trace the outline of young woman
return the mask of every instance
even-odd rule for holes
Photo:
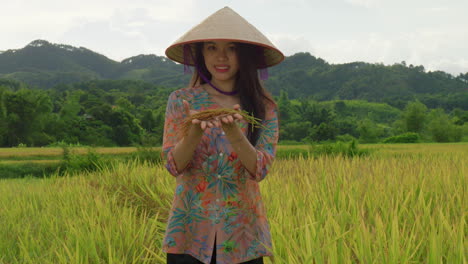
[[[167,161],[166,166],[168,170],[176,179],[177,184],[174,198],[163,243],[163,251],[167,253],[167,264],[183,263],[248,263],[252,264],[263,263],[262,256],[272,256],[272,245],[269,226],[259,189],[259,182],[265,178],[274,159],[278,133],[277,107],[270,95],[265,91],[259,79],[258,69],[263,69],[281,62],[285,57],[267,38],[230,8],[226,7],[212,15],[188,32],[165,51],[169,58],[189,66],[194,66],[195,70],[190,87],[171,92],[167,105],[163,144],[163,155]],[[262,128],[253,127],[239,114],[219,116],[207,121],[193,120],[187,134],[182,134],[181,128],[184,118],[197,112],[216,108],[229,108],[247,111],[262,120]]]

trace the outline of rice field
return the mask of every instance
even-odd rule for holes
[[[0,148],[0,161],[5,160],[36,160],[53,159],[58,157],[63,154],[63,149],[56,147],[49,148]],[[138,149],[134,147],[101,147],[95,149],[98,154],[125,154],[133,152]],[[72,149],[74,153],[79,154],[86,154],[90,148],[82,147],[73,147]]]
[[[414,145],[373,145],[368,147],[380,150],[367,157],[351,158],[335,157],[305,158],[277,160],[267,178],[260,183],[263,200],[267,209],[273,240],[274,259],[265,259],[265,263],[408,263],[467,263],[466,253],[468,248],[466,219],[467,211],[467,184],[468,144],[418,144]],[[98,172],[41,179],[32,178],[0,180],[0,263],[165,263],[165,255],[160,249],[169,210],[174,193],[175,179],[166,172],[164,167],[133,163],[121,163]]]

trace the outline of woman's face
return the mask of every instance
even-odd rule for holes
[[[221,81],[223,82],[228,81],[232,81],[236,79],[237,73],[239,69],[237,50],[236,44],[232,42],[222,41],[211,41],[209,42],[205,42],[203,46],[203,54],[205,62],[206,67],[212,76],[212,80]]]

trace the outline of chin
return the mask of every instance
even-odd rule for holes
[[[236,76],[229,76],[223,75],[225,76],[220,76],[216,74],[212,75],[212,79],[219,81],[229,81],[237,79],[234,77]]]

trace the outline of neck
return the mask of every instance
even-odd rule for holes
[[[233,92],[235,89],[235,82],[234,80],[230,81],[223,81],[211,80],[211,83],[218,89],[222,91],[223,92],[215,91],[218,93],[223,93],[221,92],[229,93]],[[214,90],[216,90],[215,88]]]
[[[202,85],[204,87],[205,91],[209,93],[212,96],[218,98],[238,98],[238,92],[234,90],[233,91],[225,92],[228,90],[220,89],[212,83],[213,86],[212,86],[208,83],[206,83]]]

